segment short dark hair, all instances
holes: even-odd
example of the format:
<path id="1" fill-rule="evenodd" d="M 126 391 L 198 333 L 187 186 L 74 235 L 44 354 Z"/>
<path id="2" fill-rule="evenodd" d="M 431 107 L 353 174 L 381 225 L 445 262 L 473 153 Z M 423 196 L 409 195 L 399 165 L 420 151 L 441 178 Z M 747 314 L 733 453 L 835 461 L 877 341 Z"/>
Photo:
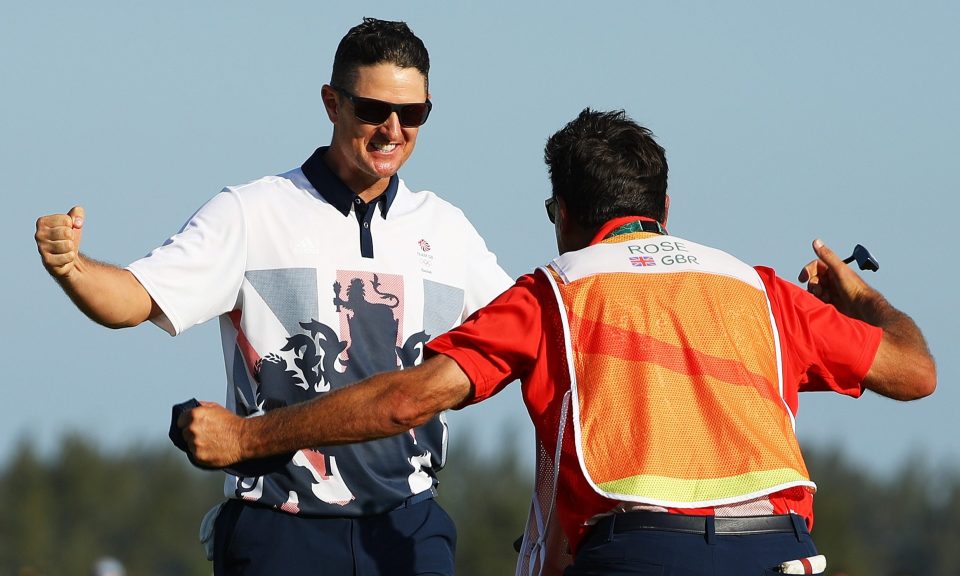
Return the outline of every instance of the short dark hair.
<path id="1" fill-rule="evenodd" d="M 635 122 L 623 111 L 599 112 L 586 108 L 572 121 L 549 138 L 545 147 L 545 161 L 548 166 L 554 196 L 563 198 L 578 224 L 585 229 L 595 229 L 614 218 L 625 216 L 644 216 L 662 222 L 665 214 L 668 167 L 664 149 L 654 141 L 651 131 Z"/>
<path id="2" fill-rule="evenodd" d="M 386 63 L 393 64 L 401 68 L 414 68 L 423 74 L 425 81 L 425 88 L 428 88 L 429 55 L 423 43 L 410 29 L 405 22 L 388 21 L 364 17 L 362 23 L 350 29 L 340 42 L 335 55 L 331 80 L 331 85 L 353 90 L 358 67 Z"/>

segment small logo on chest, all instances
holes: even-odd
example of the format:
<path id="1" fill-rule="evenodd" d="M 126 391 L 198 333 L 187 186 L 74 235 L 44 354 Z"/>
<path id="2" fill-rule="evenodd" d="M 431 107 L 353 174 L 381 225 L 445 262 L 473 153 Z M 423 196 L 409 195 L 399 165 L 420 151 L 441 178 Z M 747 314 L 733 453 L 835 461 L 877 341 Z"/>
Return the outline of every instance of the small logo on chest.
<path id="1" fill-rule="evenodd" d="M 431 246 L 428 241 L 424 239 L 420 239 L 417 244 L 418 244 L 417 254 L 421 265 L 421 272 L 429 274 L 433 273 L 434 256 L 430 254 Z"/>

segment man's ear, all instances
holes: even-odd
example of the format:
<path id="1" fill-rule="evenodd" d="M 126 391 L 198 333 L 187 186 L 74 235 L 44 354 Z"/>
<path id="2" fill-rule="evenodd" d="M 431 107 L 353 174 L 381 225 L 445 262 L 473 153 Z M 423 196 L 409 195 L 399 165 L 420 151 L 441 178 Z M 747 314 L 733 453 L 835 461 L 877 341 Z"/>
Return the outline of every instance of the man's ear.
<path id="1" fill-rule="evenodd" d="M 324 84 L 321 89 L 321 98 L 330 121 L 336 124 L 339 112 L 339 101 L 337 92 L 329 85 Z"/>
<path id="2" fill-rule="evenodd" d="M 564 198 L 556 195 L 556 219 L 559 221 L 567 217 L 567 213 L 566 204 Z"/>
<path id="3" fill-rule="evenodd" d="M 665 197 L 664 215 L 661 223 L 660 223 L 663 228 L 667 228 L 667 223 L 669 214 L 670 204 L 670 196 L 667 194 Z"/>

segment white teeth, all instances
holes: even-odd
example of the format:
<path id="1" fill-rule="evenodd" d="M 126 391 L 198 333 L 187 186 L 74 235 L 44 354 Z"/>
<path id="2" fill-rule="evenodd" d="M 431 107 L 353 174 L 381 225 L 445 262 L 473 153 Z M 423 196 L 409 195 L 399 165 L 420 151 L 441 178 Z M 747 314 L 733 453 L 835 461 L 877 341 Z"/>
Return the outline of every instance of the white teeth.
<path id="1" fill-rule="evenodd" d="M 390 152 L 394 150 L 397 146 L 397 144 L 393 143 L 380 144 L 376 143 L 371 143 L 371 146 L 375 149 L 382 152 Z"/>

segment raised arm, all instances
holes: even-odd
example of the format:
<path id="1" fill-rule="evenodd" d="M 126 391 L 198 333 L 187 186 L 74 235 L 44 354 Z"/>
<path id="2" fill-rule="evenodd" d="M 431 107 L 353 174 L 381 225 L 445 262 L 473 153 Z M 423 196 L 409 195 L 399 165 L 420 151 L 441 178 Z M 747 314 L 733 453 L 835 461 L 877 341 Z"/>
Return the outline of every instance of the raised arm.
<path id="1" fill-rule="evenodd" d="M 805 266 L 799 277 L 799 282 L 807 282 L 807 290 L 823 301 L 832 304 L 842 313 L 883 329 L 883 337 L 872 365 L 863 382 L 865 387 L 879 394 L 899 400 L 911 400 L 930 395 L 935 390 L 937 381 L 935 364 L 920 330 L 911 318 L 891 305 L 884 296 L 869 285 L 818 238 L 812 245 L 818 258 Z"/>
<path id="2" fill-rule="evenodd" d="M 68 213 L 43 216 L 37 220 L 35 239 L 44 266 L 80 310 L 97 323 L 112 328 L 135 326 L 159 313 L 159 309 L 138 280 L 127 270 L 89 258 L 79 252 L 84 222 L 84 209 L 76 205 Z"/>
<path id="3" fill-rule="evenodd" d="M 446 356 L 438 355 L 413 368 L 378 374 L 355 384 L 301 404 L 273 410 L 262 416 L 244 419 L 216 404 L 204 402 L 201 406 L 183 414 L 178 423 L 190 449 L 199 463 L 207 466 L 222 467 L 244 460 L 291 452 L 304 448 L 364 441 L 395 435 L 424 424 L 438 412 L 461 404 L 471 393 L 471 382 L 456 362 Z"/>

